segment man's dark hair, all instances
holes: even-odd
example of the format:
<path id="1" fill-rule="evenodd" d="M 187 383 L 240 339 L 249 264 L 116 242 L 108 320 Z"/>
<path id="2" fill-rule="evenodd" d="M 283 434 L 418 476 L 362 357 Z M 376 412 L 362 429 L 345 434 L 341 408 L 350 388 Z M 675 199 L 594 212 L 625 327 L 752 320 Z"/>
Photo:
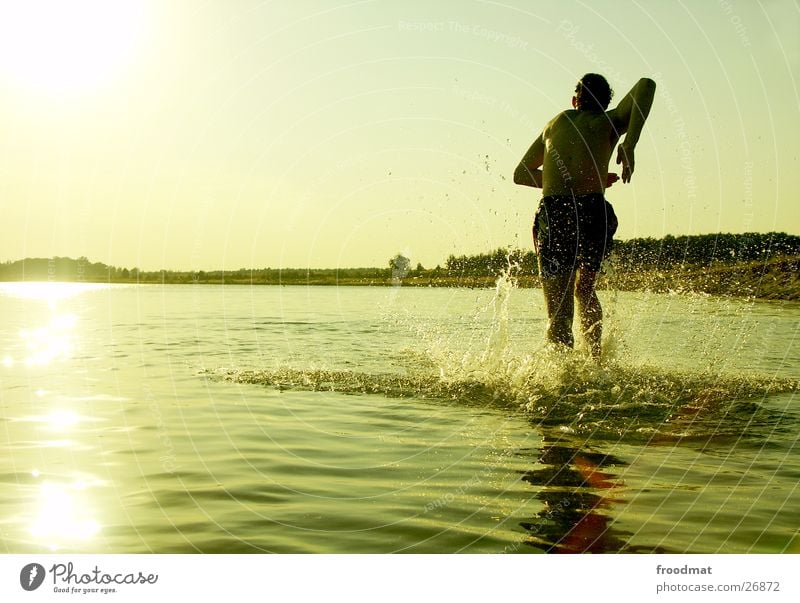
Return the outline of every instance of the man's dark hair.
<path id="1" fill-rule="evenodd" d="M 605 78 L 601 75 L 593 73 L 588 73 L 583 76 L 577 84 L 575 91 L 578 110 L 599 110 L 604 111 L 608 106 L 613 95 L 613 91 Z"/>

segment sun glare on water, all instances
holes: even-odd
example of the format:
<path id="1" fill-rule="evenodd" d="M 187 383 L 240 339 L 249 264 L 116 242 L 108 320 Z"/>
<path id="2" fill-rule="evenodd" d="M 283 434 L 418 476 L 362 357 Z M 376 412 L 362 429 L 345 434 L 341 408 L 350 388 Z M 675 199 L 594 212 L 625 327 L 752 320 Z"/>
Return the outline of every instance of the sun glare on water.
<path id="1" fill-rule="evenodd" d="M 30 533 L 35 537 L 42 540 L 44 544 L 49 544 L 50 550 L 57 550 L 59 541 L 89 540 L 100 531 L 100 525 L 88 512 L 88 507 L 85 501 L 79 496 L 85 488 L 85 484 L 79 483 L 70 485 L 60 484 L 44 483 L 40 488 L 37 514 L 30 527 Z"/>
<path id="2" fill-rule="evenodd" d="M 83 92 L 107 82 L 132 60 L 141 36 L 144 17 L 144 3 L 139 0 L 0 0 L 0 76 L 7 81 L 14 80 L 28 87 L 52 93 Z"/>
<path id="3" fill-rule="evenodd" d="M 101 283 L 67 282 L 27 281 L 23 282 L 10 282 L 0 283 L 0 294 L 34 301 L 47 302 L 52 304 L 87 292 L 101 290 L 109 287 L 109 284 Z"/>

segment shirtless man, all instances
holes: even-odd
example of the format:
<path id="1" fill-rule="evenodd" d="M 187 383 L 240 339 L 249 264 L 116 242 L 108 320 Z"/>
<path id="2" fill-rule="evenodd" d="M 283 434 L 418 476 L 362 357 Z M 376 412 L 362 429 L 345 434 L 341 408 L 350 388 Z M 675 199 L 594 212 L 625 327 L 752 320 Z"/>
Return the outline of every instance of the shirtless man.
<path id="1" fill-rule="evenodd" d="M 610 252 L 617 221 L 612 207 L 604 198 L 604 190 L 619 179 L 616 173 L 608 173 L 608 165 L 614 148 L 621 137 L 626 135 L 618 148 L 616 163 L 622 165 L 622 182 L 629 183 L 634 169 L 634 151 L 652 104 L 656 86 L 653 80 L 643 77 L 613 110 L 606 111 L 613 93 L 603 75 L 585 74 L 578 83 L 572 101 L 573 110 L 563 111 L 549 121 L 523 157 L 514 174 L 514 183 L 543 189 L 543 197 L 535 217 L 533 231 L 549 320 L 547 336 L 549 341 L 572 347 L 573 296 L 577 299 L 582 331 L 593 357 L 599 360 L 601 352 L 602 310 L 595 291 L 595 282 L 602 261 Z"/>

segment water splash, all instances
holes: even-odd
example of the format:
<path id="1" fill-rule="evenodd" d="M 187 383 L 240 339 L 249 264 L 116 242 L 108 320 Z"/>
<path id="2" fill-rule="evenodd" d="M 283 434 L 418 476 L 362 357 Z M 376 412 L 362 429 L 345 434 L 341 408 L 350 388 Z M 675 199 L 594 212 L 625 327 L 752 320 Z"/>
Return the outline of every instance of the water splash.
<path id="1" fill-rule="evenodd" d="M 481 364 L 491 372 L 503 366 L 506 361 L 505 357 L 509 346 L 509 315 L 508 306 L 513 291 L 517 285 L 516 281 L 511 274 L 511 265 L 496 281 L 495 294 L 492 299 L 491 305 L 493 313 L 486 349 L 481 356 Z"/>
<path id="2" fill-rule="evenodd" d="M 447 379 L 434 374 L 399 375 L 313 369 L 233 370 L 206 371 L 206 376 L 238 383 L 258 384 L 284 390 L 327 391 L 348 394 L 379 394 L 393 397 L 453 401 L 466 406 L 488 406 L 525 413 L 535 424 L 557 428 L 566 433 L 587 434 L 597 438 L 652 442 L 741 436 L 748 430 L 760 428 L 778 432 L 789 411 L 771 410 L 758 402 L 773 394 L 800 391 L 800 384 L 794 381 L 750 377 L 730 378 L 615 366 L 601 368 L 569 355 L 539 354 L 510 366 L 502 373 L 483 379 L 472 369 L 459 378 L 453 371 Z"/>
<path id="3" fill-rule="evenodd" d="M 527 354 L 519 354 L 509 336 L 509 305 L 517 287 L 510 267 L 497 281 L 493 298 L 473 318 L 472 332 L 480 332 L 486 316 L 491 317 L 474 346 L 456 342 L 430 327 L 418 332 L 420 345 L 403 355 L 403 365 L 393 372 L 381 373 L 321 369 L 233 370 L 228 369 L 206 372 L 210 378 L 290 389 L 454 401 L 460 404 L 487 406 L 524 413 L 535 425 L 603 439 L 621 439 L 631 442 L 672 442 L 685 439 L 740 438 L 744 434 L 764 436 L 779 430 L 790 409 L 775 410 L 761 403 L 770 395 L 800 391 L 799 381 L 754 375 L 721 373 L 714 362 L 707 362 L 704 369 L 692 371 L 660 368 L 631 362 L 616 332 L 613 299 L 604 343 L 607 359 L 599 366 L 585 351 L 556 349 L 546 346 Z"/>

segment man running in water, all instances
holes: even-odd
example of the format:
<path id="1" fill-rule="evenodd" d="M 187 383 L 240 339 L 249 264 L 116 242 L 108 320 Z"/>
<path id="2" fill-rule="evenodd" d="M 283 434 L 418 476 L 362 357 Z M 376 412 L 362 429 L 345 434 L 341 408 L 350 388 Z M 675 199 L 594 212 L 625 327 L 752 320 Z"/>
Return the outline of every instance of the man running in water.
<path id="1" fill-rule="evenodd" d="M 549 341 L 572 347 L 573 295 L 577 301 L 582 331 L 593 357 L 599 360 L 601 352 L 602 310 L 595 291 L 595 282 L 602 261 L 610 252 L 613 235 L 618 225 L 612 206 L 604 198 L 604 190 L 619 179 L 616 174 L 608 172 L 609 160 L 621 136 L 626 135 L 618 148 L 616 162 L 622 165 L 622 182 L 629 183 L 634 169 L 634 151 L 653 101 L 656 86 L 653 80 L 643 77 L 613 110 L 606 111 L 613 93 L 603 75 L 585 74 L 578 83 L 572 101 L 573 110 L 563 111 L 549 121 L 523 157 L 514 174 L 514 183 L 543 189 L 543 195 L 534 222 L 533 232 L 549 321 L 547 336 Z"/>

